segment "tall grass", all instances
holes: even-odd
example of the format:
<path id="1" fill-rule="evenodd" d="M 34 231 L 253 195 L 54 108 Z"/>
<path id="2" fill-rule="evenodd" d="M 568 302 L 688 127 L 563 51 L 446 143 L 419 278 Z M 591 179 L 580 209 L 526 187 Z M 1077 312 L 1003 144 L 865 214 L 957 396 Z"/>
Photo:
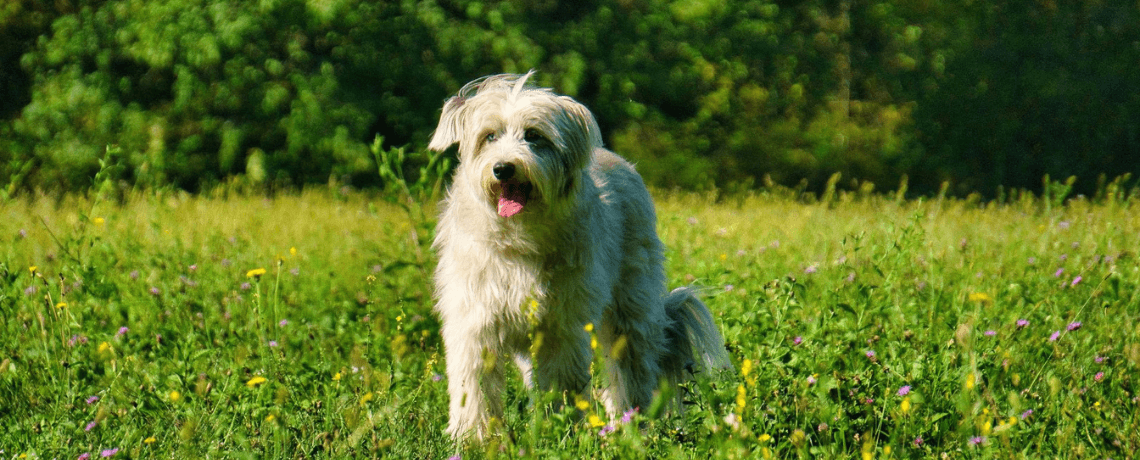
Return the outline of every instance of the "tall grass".
<path id="1" fill-rule="evenodd" d="M 499 437 L 482 446 L 455 447 L 445 436 L 447 396 L 437 321 L 431 312 L 430 222 L 413 221 L 406 210 L 350 190 L 313 190 L 270 198 L 135 194 L 115 204 L 76 197 L 9 200 L 0 206 L 0 458 L 77 458 L 83 454 L 138 458 L 479 458 L 652 458 L 927 457 L 973 458 L 1128 457 L 1140 447 L 1140 415 L 1133 377 L 1140 362 L 1140 274 L 1136 259 L 1140 230 L 1134 203 L 1072 201 L 1058 208 L 1027 199 L 1001 205 L 955 200 L 902 201 L 873 196 L 810 204 L 772 195 L 718 201 L 713 196 L 658 193 L 659 231 L 666 245 L 671 285 L 699 285 L 724 332 L 738 371 L 734 375 L 702 376 L 681 390 L 687 402 L 684 412 L 647 410 L 611 421 L 594 405 L 557 411 L 544 403 L 558 396 L 527 393 L 517 376 L 508 380 L 508 410 Z"/>

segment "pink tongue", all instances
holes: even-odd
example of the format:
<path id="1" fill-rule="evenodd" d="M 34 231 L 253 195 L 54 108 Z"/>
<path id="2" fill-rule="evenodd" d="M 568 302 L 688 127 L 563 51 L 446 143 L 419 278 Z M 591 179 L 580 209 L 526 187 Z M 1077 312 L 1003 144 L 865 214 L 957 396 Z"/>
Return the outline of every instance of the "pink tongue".
<path id="1" fill-rule="evenodd" d="M 526 203 L 529 190 L 527 185 L 509 182 L 501 184 L 501 190 L 498 202 L 498 214 L 505 218 L 510 217 L 521 212 Z"/>

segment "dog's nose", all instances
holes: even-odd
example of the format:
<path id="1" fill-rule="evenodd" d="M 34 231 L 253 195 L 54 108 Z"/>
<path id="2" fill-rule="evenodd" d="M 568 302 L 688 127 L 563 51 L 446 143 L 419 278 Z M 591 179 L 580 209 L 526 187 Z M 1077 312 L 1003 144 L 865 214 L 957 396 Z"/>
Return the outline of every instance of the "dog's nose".
<path id="1" fill-rule="evenodd" d="M 493 167 L 493 173 L 496 179 L 503 181 L 511 179 L 513 177 L 515 170 L 515 166 L 513 163 L 503 162 L 498 162 Z"/>

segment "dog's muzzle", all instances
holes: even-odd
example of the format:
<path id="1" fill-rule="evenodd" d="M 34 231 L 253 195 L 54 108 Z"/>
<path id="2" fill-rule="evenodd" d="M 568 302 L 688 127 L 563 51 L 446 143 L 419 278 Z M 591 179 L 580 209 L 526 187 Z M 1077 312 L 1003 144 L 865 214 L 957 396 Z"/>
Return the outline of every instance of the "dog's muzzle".
<path id="1" fill-rule="evenodd" d="M 513 163 L 501 162 L 494 165 L 492 171 L 495 177 L 499 182 L 498 187 L 498 214 L 505 219 L 521 212 L 527 203 L 533 186 L 528 182 L 519 180 L 515 177 L 516 168 Z"/>

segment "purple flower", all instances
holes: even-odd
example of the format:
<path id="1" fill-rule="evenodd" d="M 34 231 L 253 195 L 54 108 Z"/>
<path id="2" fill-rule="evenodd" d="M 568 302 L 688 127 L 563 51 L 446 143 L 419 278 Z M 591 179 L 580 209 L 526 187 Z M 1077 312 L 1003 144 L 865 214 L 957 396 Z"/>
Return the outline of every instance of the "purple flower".
<path id="1" fill-rule="evenodd" d="M 89 460 L 91 456 L 90 457 L 90 453 L 85 452 L 78 457 L 77 460 Z"/>
<path id="2" fill-rule="evenodd" d="M 911 386 L 907 385 L 903 385 L 905 386 L 900 387 L 897 393 L 898 396 L 903 396 L 908 395 L 911 389 Z"/>
<path id="3" fill-rule="evenodd" d="M 247 290 L 251 289 L 252 285 L 248 282 L 244 282 L 240 285 L 240 289 L 244 291 Z"/>
<path id="4" fill-rule="evenodd" d="M 1068 332 L 1069 331 L 1074 331 L 1081 328 L 1083 323 L 1079 322 L 1071 322 L 1067 327 Z"/>
<path id="5" fill-rule="evenodd" d="M 1096 356 L 1094 359 L 1095 362 L 1099 364 L 1100 363 L 1102 363 L 1105 359 L 1105 357 L 1101 356 Z"/>
<path id="6" fill-rule="evenodd" d="M 725 286 L 724 289 L 727 292 L 729 292 L 734 290 L 734 285 L 730 284 L 729 284 Z"/>
<path id="7" fill-rule="evenodd" d="M 1049 342 L 1055 342 L 1060 336 L 1060 331 L 1056 331 L 1048 338 Z"/>
<path id="8" fill-rule="evenodd" d="M 617 429 L 612 425 L 606 425 L 599 431 L 598 436 L 603 437 L 610 433 L 611 433 Z"/>
<path id="9" fill-rule="evenodd" d="M 1059 261 L 1063 262 L 1067 260 L 1067 254 L 1063 254 L 1059 256 Z"/>
<path id="10" fill-rule="evenodd" d="M 107 449 L 102 451 L 100 455 L 105 458 L 113 456 L 118 453 L 119 449 L 118 448 L 114 448 L 112 449 Z"/>
<path id="11" fill-rule="evenodd" d="M 129 330 L 129 328 L 125 326 L 121 326 L 116 334 L 116 337 L 120 337 L 127 334 Z"/>
<path id="12" fill-rule="evenodd" d="M 817 381 L 817 379 L 813 376 L 808 376 L 806 380 L 806 382 L 810 385 L 812 385 L 816 383 Z"/>
<path id="13" fill-rule="evenodd" d="M 443 378 L 442 374 L 436 373 L 434 375 L 433 373 L 432 379 L 434 382 L 438 382 L 442 380 Z"/>
<path id="14" fill-rule="evenodd" d="M 1028 409 L 1026 410 L 1020 414 L 1020 419 L 1024 420 L 1025 419 L 1029 417 L 1033 413 L 1033 409 Z"/>
<path id="15" fill-rule="evenodd" d="M 817 431 L 819 432 L 823 432 L 829 429 L 829 425 L 827 423 L 823 422 L 824 423 L 820 423 L 817 427 Z"/>
<path id="16" fill-rule="evenodd" d="M 638 408 L 634 408 L 624 412 L 620 422 L 624 424 L 631 422 L 632 416 L 638 412 Z"/>
<path id="17" fill-rule="evenodd" d="M 800 345 L 802 342 L 803 341 L 802 336 L 796 336 L 793 340 L 793 344 L 796 345 Z"/>
<path id="18" fill-rule="evenodd" d="M 1100 382 L 1104 377 L 1104 372 L 1102 371 L 1095 374 L 1094 379 L 1095 381 Z"/>
<path id="19" fill-rule="evenodd" d="M 149 293 L 154 296 L 156 296 L 160 295 L 161 291 L 156 287 L 152 287 L 149 289 Z"/>
<path id="20" fill-rule="evenodd" d="M 983 443 L 986 441 L 986 437 L 982 436 L 978 436 L 970 438 L 970 444 L 974 445 L 978 445 Z"/>
<path id="21" fill-rule="evenodd" d="M 921 436 L 917 436 L 913 441 L 913 443 L 917 448 L 917 446 L 921 446 L 923 444 L 923 440 Z"/>
<path id="22" fill-rule="evenodd" d="M 461 455 L 455 455 L 453 456 L 448 458 L 448 460 L 460 460 L 462 459 Z"/>
<path id="23" fill-rule="evenodd" d="M 92 395 L 85 400 L 88 405 L 92 404 L 100 399 L 98 395 Z"/>
<path id="24" fill-rule="evenodd" d="M 130 276 L 131 280 L 137 280 L 139 276 L 139 272 L 136 270 L 134 270 L 129 273 L 129 278 Z"/>
<path id="25" fill-rule="evenodd" d="M 198 267 L 197 264 L 193 264 L 189 266 L 189 271 L 192 272 L 196 271 Z"/>
<path id="26" fill-rule="evenodd" d="M 805 274 L 813 274 L 817 272 L 817 265 L 813 264 L 813 265 L 808 266 L 804 271 Z"/>
<path id="27" fill-rule="evenodd" d="M 97 425 L 97 421 L 92 421 L 86 425 L 84 429 L 85 433 L 90 431 Z"/>
<path id="28" fill-rule="evenodd" d="M 1072 281 L 1070 285 L 1071 286 L 1075 286 L 1081 282 L 1082 278 L 1082 277 L 1078 275 Z"/>
<path id="29" fill-rule="evenodd" d="M 876 355 L 875 351 L 873 350 L 868 350 L 865 352 L 865 356 L 870 359 L 875 359 Z"/>
<path id="30" fill-rule="evenodd" d="M 283 319 L 278 322 L 279 327 L 284 327 L 288 324 L 288 320 L 287 319 Z"/>
<path id="31" fill-rule="evenodd" d="M 1018 328 L 1023 328 L 1028 326 L 1029 325 L 1029 321 L 1025 319 L 1020 319 L 1018 320 L 1017 320 L 1016 324 Z"/>
<path id="32" fill-rule="evenodd" d="M 274 340 L 270 340 L 268 343 L 268 346 L 271 347 L 276 347 L 278 346 L 278 342 Z"/>
<path id="33" fill-rule="evenodd" d="M 27 233 L 26 229 L 20 229 L 18 232 L 18 237 L 21 239 L 26 238 L 27 234 Z"/>
<path id="34" fill-rule="evenodd" d="M 1056 272 L 1055 272 L 1053 276 L 1056 278 L 1058 278 L 1063 274 L 1064 270 L 1063 268 L 1058 268 Z"/>
<path id="35" fill-rule="evenodd" d="M 996 335 L 996 331 L 992 330 L 986 330 L 984 333 L 985 336 L 994 336 Z"/>

